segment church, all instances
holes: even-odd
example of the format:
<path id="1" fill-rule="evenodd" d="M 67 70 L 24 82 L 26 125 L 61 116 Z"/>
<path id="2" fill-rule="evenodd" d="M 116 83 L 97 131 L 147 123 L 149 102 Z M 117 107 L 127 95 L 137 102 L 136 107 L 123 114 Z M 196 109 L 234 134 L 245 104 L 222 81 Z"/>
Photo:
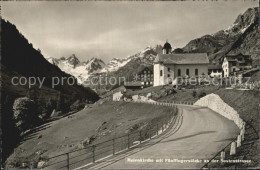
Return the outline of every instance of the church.
<path id="1" fill-rule="evenodd" d="M 182 53 L 178 54 L 172 53 L 172 49 L 171 44 L 166 41 L 166 42 L 163 47 L 163 53 L 157 55 L 154 61 L 154 67 L 153 65 L 154 73 L 154 81 L 153 86 L 159 86 L 169 84 L 174 84 L 174 79 L 175 81 L 176 77 L 181 77 L 185 78 L 190 77 L 197 77 L 201 76 L 206 75 L 208 74 L 208 70 L 209 60 L 207 54 L 208 53 Z"/>

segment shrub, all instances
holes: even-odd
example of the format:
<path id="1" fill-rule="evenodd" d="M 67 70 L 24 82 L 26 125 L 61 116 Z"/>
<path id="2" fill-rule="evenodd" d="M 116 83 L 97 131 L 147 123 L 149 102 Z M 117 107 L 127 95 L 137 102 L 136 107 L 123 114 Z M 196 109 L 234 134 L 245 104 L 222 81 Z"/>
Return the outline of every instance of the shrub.
<path id="1" fill-rule="evenodd" d="M 197 91 L 194 90 L 192 93 L 192 96 L 195 98 L 197 95 Z"/>
<path id="2" fill-rule="evenodd" d="M 85 106 L 86 105 L 82 102 L 79 101 L 81 100 L 76 100 L 70 107 L 71 110 L 74 111 L 78 111 L 84 108 Z"/>
<path id="3" fill-rule="evenodd" d="M 198 95 L 199 98 L 201 98 L 207 95 L 206 94 L 204 91 L 200 91 Z"/>
<path id="4" fill-rule="evenodd" d="M 21 97 L 23 98 L 19 98 L 15 99 L 13 106 L 13 115 L 15 122 L 17 128 L 21 131 L 27 130 L 27 129 L 31 128 L 36 125 L 40 122 L 40 120 L 38 116 L 38 111 L 37 106 L 34 101 L 26 97 Z"/>

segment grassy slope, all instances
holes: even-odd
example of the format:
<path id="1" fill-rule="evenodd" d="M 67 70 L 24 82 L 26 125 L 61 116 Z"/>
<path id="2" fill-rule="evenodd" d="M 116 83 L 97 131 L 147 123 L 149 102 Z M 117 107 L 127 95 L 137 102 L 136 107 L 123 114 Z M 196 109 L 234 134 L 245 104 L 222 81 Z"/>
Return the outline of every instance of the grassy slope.
<path id="1" fill-rule="evenodd" d="M 75 114 L 71 118 L 65 117 L 56 121 L 54 121 L 37 128 L 35 132 L 32 134 L 16 148 L 15 153 L 8 158 L 9 163 L 17 161 L 21 163 L 27 160 L 37 160 L 40 155 L 35 153 L 42 152 L 40 157 L 49 157 L 73 150 L 78 148 L 80 142 L 86 138 L 97 134 L 97 129 L 106 121 L 106 130 L 101 132 L 107 132 L 107 135 L 100 137 L 94 143 L 110 139 L 114 136 L 120 136 L 126 134 L 130 128 L 143 122 L 148 122 L 155 119 L 159 121 L 174 110 L 172 108 L 160 106 L 155 106 L 147 104 L 141 104 L 117 102 L 106 102 L 101 105 L 94 105 Z"/>

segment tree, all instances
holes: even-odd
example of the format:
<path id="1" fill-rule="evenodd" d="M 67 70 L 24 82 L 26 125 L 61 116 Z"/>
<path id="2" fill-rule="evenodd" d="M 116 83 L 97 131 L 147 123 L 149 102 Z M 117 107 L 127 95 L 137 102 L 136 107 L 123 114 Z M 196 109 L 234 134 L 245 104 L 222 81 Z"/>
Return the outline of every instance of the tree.
<path id="1" fill-rule="evenodd" d="M 59 94 L 57 102 L 56 110 L 59 111 L 65 112 L 65 105 L 64 96 L 60 91 Z"/>
<path id="2" fill-rule="evenodd" d="M 33 100 L 32 100 L 27 97 L 23 97 L 15 99 L 13 106 L 13 115 L 15 122 L 16 126 L 21 132 L 33 127 L 33 126 L 37 125 L 40 121 L 39 117 L 38 116 L 38 111 L 37 106 Z"/>
<path id="3" fill-rule="evenodd" d="M 14 99 L 12 96 L 2 93 L 1 96 L 1 106 L 2 104 L 1 110 L 1 114 L 2 132 L 2 160 L 6 160 L 8 156 L 12 153 L 14 148 L 17 144 L 19 140 L 20 135 L 19 134 L 19 130 L 16 128 L 14 119 L 13 118 L 13 111 L 12 107 L 13 105 Z"/>
<path id="4" fill-rule="evenodd" d="M 41 51 L 38 47 L 37 51 L 41 54 Z"/>
<path id="5" fill-rule="evenodd" d="M 172 52 L 177 54 L 180 53 L 184 53 L 184 52 L 181 48 L 177 48 Z"/>

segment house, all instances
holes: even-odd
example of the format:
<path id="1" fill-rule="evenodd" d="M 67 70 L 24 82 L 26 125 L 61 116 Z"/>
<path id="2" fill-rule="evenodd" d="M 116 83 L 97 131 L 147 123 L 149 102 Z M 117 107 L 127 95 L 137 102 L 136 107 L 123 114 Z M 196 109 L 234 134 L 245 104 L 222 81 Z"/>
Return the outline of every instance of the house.
<path id="1" fill-rule="evenodd" d="M 143 86 L 141 82 L 142 81 L 133 81 L 131 82 L 124 82 L 124 87 L 127 89 L 139 89 L 143 88 Z"/>
<path id="2" fill-rule="evenodd" d="M 141 83 L 143 86 L 144 87 L 148 87 L 153 85 L 154 74 L 153 73 L 153 67 L 142 67 L 140 68 L 139 68 L 138 72 L 138 76 L 140 79 Z"/>
<path id="3" fill-rule="evenodd" d="M 214 77 L 222 77 L 222 66 L 220 65 L 209 65 L 208 68 L 208 75 L 213 78 Z"/>
<path id="4" fill-rule="evenodd" d="M 225 57 L 222 64 L 222 68 L 224 73 L 224 77 L 235 76 L 239 72 L 243 72 L 244 70 L 248 70 L 252 68 L 252 61 L 251 56 L 247 55 L 244 55 L 240 53 L 236 55 L 229 55 L 225 56 Z"/>
<path id="5" fill-rule="evenodd" d="M 176 77 L 198 77 L 204 75 L 206 75 L 208 72 L 209 59 L 206 53 L 187 53 L 175 54 L 171 53 L 171 45 L 167 42 L 166 42 L 163 48 L 163 54 L 158 54 L 155 59 L 154 64 L 154 86 L 157 86 L 169 84 L 175 84 L 173 83 Z"/>
<path id="6" fill-rule="evenodd" d="M 145 66 L 141 65 L 136 72 L 136 75 L 134 75 L 133 80 L 124 83 L 124 87 L 127 89 L 139 89 L 148 87 L 153 85 L 154 74 L 153 73 L 153 66 Z"/>

